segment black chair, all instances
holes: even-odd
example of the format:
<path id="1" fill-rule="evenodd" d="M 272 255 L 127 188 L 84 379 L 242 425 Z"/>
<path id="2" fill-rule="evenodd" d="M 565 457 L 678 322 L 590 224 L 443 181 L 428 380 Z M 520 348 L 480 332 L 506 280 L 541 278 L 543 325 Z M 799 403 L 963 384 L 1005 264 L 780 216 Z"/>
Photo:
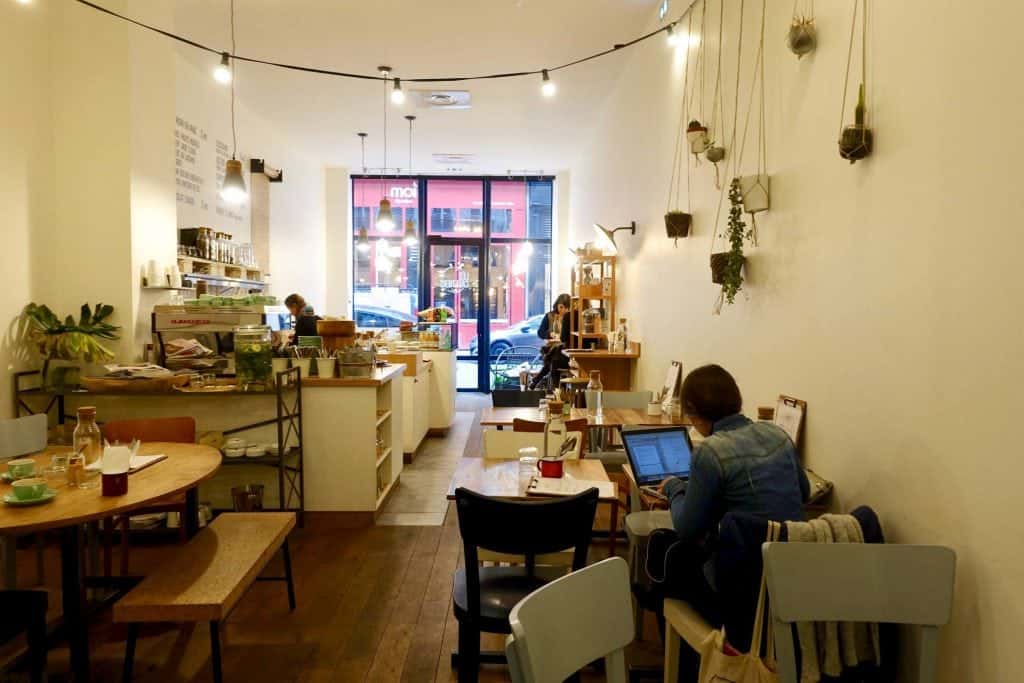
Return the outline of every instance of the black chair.
<path id="1" fill-rule="evenodd" d="M 47 654 L 47 630 L 46 617 L 48 605 L 48 597 L 46 591 L 30 590 L 2 590 L 0 594 L 0 642 L 5 642 L 22 633 L 26 633 L 28 645 L 28 659 L 31 683 L 41 683 L 45 677 Z"/>
<path id="2" fill-rule="evenodd" d="M 542 390 L 533 390 L 521 391 L 517 389 L 513 390 L 503 389 L 495 389 L 491 394 L 493 407 L 538 407 L 539 401 L 545 398 L 546 392 Z"/>
<path id="3" fill-rule="evenodd" d="M 592 488 L 576 496 L 534 501 L 518 501 L 486 497 L 460 487 L 455 493 L 460 530 L 464 545 L 465 567 L 455 572 L 453 591 L 454 613 L 459 623 L 458 656 L 453 658 L 453 665 L 458 665 L 458 683 L 477 682 L 481 660 L 480 632 L 510 634 L 509 613 L 521 599 L 543 585 L 565 574 L 565 567 L 536 567 L 536 556 L 574 548 L 572 571 L 585 566 L 598 499 L 598 489 Z M 509 567 L 479 567 L 478 548 L 499 553 L 525 556 L 525 564 Z M 499 656 L 487 656 L 487 662 L 505 661 L 503 653 Z"/>

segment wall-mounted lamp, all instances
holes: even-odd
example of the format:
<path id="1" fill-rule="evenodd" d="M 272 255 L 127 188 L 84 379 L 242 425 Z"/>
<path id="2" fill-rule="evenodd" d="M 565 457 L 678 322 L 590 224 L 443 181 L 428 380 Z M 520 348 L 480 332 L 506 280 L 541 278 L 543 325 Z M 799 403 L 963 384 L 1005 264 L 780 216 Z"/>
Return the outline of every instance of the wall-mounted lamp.
<path id="1" fill-rule="evenodd" d="M 254 174 L 262 174 L 266 176 L 270 182 L 283 182 L 283 170 L 273 168 L 266 164 L 264 159 L 258 159 L 254 158 L 250 160 L 250 172 Z"/>
<path id="2" fill-rule="evenodd" d="M 598 224 L 594 223 L 594 228 L 597 235 L 597 245 L 603 252 L 607 252 L 613 255 L 618 253 L 618 249 L 615 239 L 615 233 L 622 230 L 629 230 L 632 235 L 636 235 L 637 224 L 633 220 L 630 225 L 618 227 L 610 230 Z"/>

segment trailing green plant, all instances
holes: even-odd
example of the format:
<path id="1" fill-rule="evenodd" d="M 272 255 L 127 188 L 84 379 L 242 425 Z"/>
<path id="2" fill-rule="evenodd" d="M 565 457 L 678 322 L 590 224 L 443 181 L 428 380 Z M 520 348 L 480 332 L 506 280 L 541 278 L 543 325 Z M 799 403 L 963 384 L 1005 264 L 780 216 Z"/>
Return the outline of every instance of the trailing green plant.
<path id="1" fill-rule="evenodd" d="M 114 312 L 113 306 L 97 304 L 94 310 L 86 303 L 81 306 L 79 320 L 69 315 L 62 320 L 45 305 L 30 303 L 24 308 L 24 315 L 28 323 L 27 338 L 43 358 L 42 377 L 46 377 L 50 361 L 55 359 L 64 360 L 84 360 L 88 362 L 98 362 L 112 359 L 114 355 L 100 340 L 118 340 L 120 327 L 106 321 Z"/>
<path id="2" fill-rule="evenodd" d="M 726 233 L 730 246 L 727 263 L 722 284 L 722 291 L 725 301 L 729 304 L 733 304 L 736 294 L 742 289 L 743 281 L 742 269 L 745 259 L 743 248 L 744 240 L 749 240 L 753 238 L 753 230 L 748 230 L 743 219 L 743 211 L 742 196 L 739 179 L 735 178 L 731 181 L 728 195 L 730 204 Z"/>

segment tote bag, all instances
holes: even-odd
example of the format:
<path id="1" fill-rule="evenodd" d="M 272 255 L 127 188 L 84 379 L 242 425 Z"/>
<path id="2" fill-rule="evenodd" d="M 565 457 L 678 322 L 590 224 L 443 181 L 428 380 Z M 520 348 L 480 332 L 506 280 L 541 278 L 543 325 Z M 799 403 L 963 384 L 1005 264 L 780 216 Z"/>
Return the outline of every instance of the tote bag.
<path id="1" fill-rule="evenodd" d="M 730 654 L 725 651 L 726 643 L 725 628 L 713 631 L 705 638 L 700 647 L 701 665 L 698 679 L 700 683 L 778 683 L 778 676 L 775 671 L 774 652 L 774 640 L 771 633 L 770 618 L 766 658 L 762 660 L 760 656 L 766 613 L 766 577 L 763 570 L 752 635 L 750 652 L 743 654 Z M 782 527 L 776 522 L 770 522 L 768 526 L 767 541 L 778 541 Z"/>

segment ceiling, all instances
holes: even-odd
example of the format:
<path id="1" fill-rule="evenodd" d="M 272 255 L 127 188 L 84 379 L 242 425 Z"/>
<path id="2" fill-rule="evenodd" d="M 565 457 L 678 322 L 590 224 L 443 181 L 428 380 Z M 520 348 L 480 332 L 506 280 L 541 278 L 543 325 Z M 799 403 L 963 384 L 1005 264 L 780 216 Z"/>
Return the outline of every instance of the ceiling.
<path id="1" fill-rule="evenodd" d="M 538 69 L 564 63 L 641 35 L 657 22 L 657 0 L 240 0 L 235 0 L 237 53 L 268 60 L 373 75 L 378 65 L 389 64 L 397 77 L 448 76 Z M 587 129 L 625 63 L 626 55 L 614 54 L 552 75 L 559 89 L 554 99 L 540 96 L 540 77 L 429 85 L 405 84 L 405 88 L 469 89 L 472 97 L 472 109 L 457 111 L 416 108 L 410 96 L 402 108 L 389 104 L 389 167 L 408 167 L 408 124 L 401 116 L 416 114 L 413 165 L 417 170 L 442 170 L 430 160 L 433 153 L 473 154 L 476 160 L 462 168 L 466 172 L 503 172 L 507 169 L 552 171 L 566 167 L 577 156 Z M 367 166 L 383 167 L 383 122 L 386 84 L 287 71 L 258 65 L 239 64 L 236 81 L 239 99 L 325 163 L 360 168 L 359 131 L 368 132 Z M 175 31 L 222 50 L 230 49 L 228 0 L 180 0 L 175 3 Z M 207 54 L 185 47 L 186 57 L 212 68 L 214 60 Z"/>

